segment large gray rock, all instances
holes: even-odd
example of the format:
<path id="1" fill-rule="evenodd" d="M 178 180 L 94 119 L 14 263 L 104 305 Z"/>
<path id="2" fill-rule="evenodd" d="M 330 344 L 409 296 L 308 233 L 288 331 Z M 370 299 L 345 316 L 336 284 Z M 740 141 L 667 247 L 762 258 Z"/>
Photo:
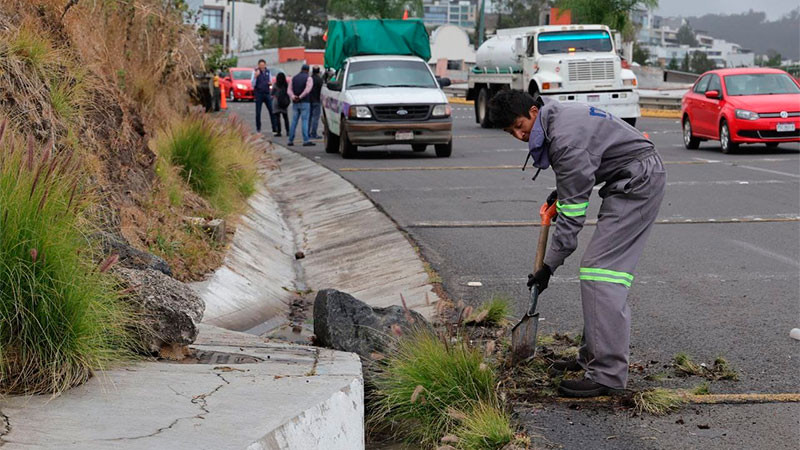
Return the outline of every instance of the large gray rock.
<path id="1" fill-rule="evenodd" d="M 153 254 L 139 250 L 129 245 L 122 239 L 111 233 L 101 231 L 94 234 L 95 238 L 101 243 L 104 254 L 109 255 L 115 253 L 119 255 L 119 260 L 118 265 L 127 268 L 141 270 L 149 268 L 160 271 L 166 275 L 172 276 L 171 268 L 165 260 Z"/>
<path id="2" fill-rule="evenodd" d="M 318 291 L 314 305 L 314 322 L 315 344 L 343 351 L 354 352 L 366 359 L 373 359 L 373 353 L 385 351 L 392 338 L 418 327 L 431 328 L 429 324 L 422 315 L 411 310 L 407 311 L 401 306 L 392 306 L 384 308 L 374 308 L 346 293 L 331 289 Z"/>
<path id="3" fill-rule="evenodd" d="M 129 293 L 125 298 L 141 316 L 141 326 L 139 332 L 147 351 L 156 352 L 177 359 L 181 357 L 179 350 L 194 342 L 198 333 L 198 325 L 202 319 L 205 308 L 204 301 L 187 285 L 153 269 L 140 270 L 124 268 L 118 268 L 114 270 L 122 277 L 125 287 Z"/>

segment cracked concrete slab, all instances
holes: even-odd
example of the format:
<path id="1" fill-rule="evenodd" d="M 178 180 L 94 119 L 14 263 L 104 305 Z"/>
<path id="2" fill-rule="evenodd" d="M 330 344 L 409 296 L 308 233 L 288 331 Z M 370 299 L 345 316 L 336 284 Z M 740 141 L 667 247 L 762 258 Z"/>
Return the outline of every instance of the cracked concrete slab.
<path id="1" fill-rule="evenodd" d="M 363 385 L 360 362 L 354 354 L 315 348 L 272 343 L 261 338 L 202 325 L 197 350 L 247 354 L 264 359 L 261 363 L 216 365 L 147 362 L 107 371 L 56 398 L 43 396 L 3 398 L 0 403 L 4 423 L 0 422 L 0 441 L 4 448 L 79 449 L 239 449 L 304 449 L 319 448 L 348 450 L 364 448 L 363 407 Z"/>

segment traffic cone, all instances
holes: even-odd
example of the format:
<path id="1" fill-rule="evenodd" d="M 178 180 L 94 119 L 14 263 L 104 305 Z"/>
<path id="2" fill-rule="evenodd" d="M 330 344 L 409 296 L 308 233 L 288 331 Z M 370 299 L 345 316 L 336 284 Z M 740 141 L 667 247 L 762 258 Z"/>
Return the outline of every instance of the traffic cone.
<path id="1" fill-rule="evenodd" d="M 223 111 L 227 109 L 227 105 L 226 98 L 227 97 L 226 93 L 225 84 L 221 83 L 220 86 L 220 92 L 221 98 L 220 103 L 220 107 Z"/>

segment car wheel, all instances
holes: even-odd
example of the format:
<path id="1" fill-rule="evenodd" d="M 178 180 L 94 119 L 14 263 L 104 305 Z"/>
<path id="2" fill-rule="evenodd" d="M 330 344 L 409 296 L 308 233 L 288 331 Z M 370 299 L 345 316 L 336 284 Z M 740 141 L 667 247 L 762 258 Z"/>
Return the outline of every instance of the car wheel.
<path id="1" fill-rule="evenodd" d="M 357 146 L 352 144 L 349 139 L 347 135 L 347 131 L 344 125 L 344 119 L 340 123 L 339 150 L 339 152 L 343 158 L 348 159 L 354 158 L 357 154 Z"/>
<path id="2" fill-rule="evenodd" d="M 779 145 L 779 143 L 775 142 L 769 142 L 765 144 L 768 149 L 774 149 L 778 147 Z"/>
<path id="3" fill-rule="evenodd" d="M 725 120 L 723 120 L 720 125 L 719 136 L 721 150 L 723 154 L 728 154 L 732 153 L 736 151 L 738 147 L 737 143 L 732 142 L 729 128 Z"/>
<path id="4" fill-rule="evenodd" d="M 231 90 L 233 89 L 229 90 L 229 101 L 234 102 L 235 100 L 235 96 L 233 90 Z"/>
<path id="5" fill-rule="evenodd" d="M 427 146 L 427 144 L 412 144 L 412 150 L 415 152 L 423 152 L 426 150 Z"/>
<path id="6" fill-rule="evenodd" d="M 483 88 L 479 92 L 475 106 L 476 110 L 476 119 L 482 128 L 491 128 L 491 124 L 488 115 L 488 105 L 490 98 L 490 92 L 488 88 Z"/>
<path id="7" fill-rule="evenodd" d="M 446 144 L 437 144 L 433 147 L 435 147 L 435 152 L 437 157 L 450 157 L 452 153 L 452 140 Z"/>
<path id="8" fill-rule="evenodd" d="M 339 152 L 339 137 L 331 132 L 328 126 L 327 120 L 323 114 L 324 141 L 324 147 L 326 152 L 331 154 Z"/>
<path id="9" fill-rule="evenodd" d="M 684 145 L 686 149 L 698 149 L 700 140 L 693 136 L 691 123 L 688 117 L 686 117 L 683 122 L 683 137 Z"/>
<path id="10" fill-rule="evenodd" d="M 623 120 L 632 126 L 635 127 L 637 119 L 635 117 L 633 118 L 623 118 Z"/>

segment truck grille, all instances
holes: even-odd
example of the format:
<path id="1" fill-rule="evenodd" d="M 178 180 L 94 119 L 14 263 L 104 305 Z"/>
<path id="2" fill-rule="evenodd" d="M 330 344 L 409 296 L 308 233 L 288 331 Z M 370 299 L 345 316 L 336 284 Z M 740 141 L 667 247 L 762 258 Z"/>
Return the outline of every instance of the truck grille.
<path id="1" fill-rule="evenodd" d="M 376 119 L 384 121 L 397 121 L 422 120 L 427 119 L 430 111 L 430 105 L 378 105 L 373 107 Z"/>
<path id="2" fill-rule="evenodd" d="M 614 60 L 598 60 L 594 61 L 568 61 L 569 81 L 587 81 L 610 80 L 614 78 Z"/>

